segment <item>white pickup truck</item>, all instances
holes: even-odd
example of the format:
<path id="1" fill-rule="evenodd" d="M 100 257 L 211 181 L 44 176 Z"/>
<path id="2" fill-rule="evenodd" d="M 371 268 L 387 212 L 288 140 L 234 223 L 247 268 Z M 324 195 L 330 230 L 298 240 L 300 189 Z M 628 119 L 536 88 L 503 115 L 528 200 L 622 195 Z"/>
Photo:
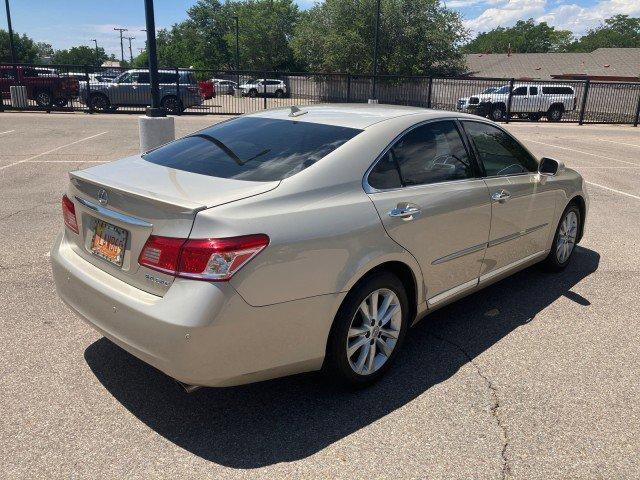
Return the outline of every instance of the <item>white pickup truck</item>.
<path id="1" fill-rule="evenodd" d="M 511 115 L 525 116 L 534 122 L 545 116 L 549 122 L 559 122 L 565 112 L 576 110 L 577 101 L 574 89 L 569 85 L 549 84 L 532 84 L 518 83 L 513 86 L 510 111 Z M 509 85 L 505 85 L 490 93 L 470 97 L 466 109 L 469 113 L 475 113 L 482 116 L 487 116 L 496 121 L 500 121 L 506 119 L 507 108 L 509 95 Z"/>

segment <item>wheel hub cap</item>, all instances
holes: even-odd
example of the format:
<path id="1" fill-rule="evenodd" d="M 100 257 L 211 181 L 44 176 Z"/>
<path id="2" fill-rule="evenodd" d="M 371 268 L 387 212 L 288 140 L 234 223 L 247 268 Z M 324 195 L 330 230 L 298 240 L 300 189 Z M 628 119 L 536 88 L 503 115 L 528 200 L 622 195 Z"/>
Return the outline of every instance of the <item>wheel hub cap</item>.
<path id="1" fill-rule="evenodd" d="M 361 375 L 368 375 L 373 373 L 386 363 L 394 349 L 399 335 L 402 319 L 402 312 L 400 303 L 397 296 L 392 290 L 382 288 L 374 291 L 363 301 L 352 320 L 347 339 L 347 355 L 349 363 L 353 371 Z"/>
<path id="2" fill-rule="evenodd" d="M 574 248 L 577 235 L 578 221 L 576 213 L 573 210 L 567 213 L 560 225 L 556 247 L 556 257 L 559 263 L 563 263 L 567 261 Z"/>

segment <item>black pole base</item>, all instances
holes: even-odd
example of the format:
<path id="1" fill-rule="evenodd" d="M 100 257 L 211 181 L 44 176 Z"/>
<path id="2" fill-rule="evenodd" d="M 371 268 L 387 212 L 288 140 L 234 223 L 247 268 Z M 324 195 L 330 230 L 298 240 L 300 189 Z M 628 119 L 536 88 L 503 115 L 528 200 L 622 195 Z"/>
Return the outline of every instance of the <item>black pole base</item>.
<path id="1" fill-rule="evenodd" d="M 166 116 L 166 112 L 163 108 L 159 108 L 147 107 L 146 110 L 146 116 L 151 117 L 164 117 Z"/>

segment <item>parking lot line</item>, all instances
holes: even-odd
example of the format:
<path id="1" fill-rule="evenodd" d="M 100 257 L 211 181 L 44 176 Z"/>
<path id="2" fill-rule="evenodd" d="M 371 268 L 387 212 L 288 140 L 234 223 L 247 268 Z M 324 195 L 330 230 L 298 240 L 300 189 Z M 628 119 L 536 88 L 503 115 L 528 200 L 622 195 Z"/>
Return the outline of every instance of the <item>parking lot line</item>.
<path id="1" fill-rule="evenodd" d="M 2 135 L 14 132 L 16 130 L 10 130 L 8 131 L 0 132 L 0 135 Z"/>
<path id="2" fill-rule="evenodd" d="M 594 186 L 613 192 L 622 195 L 630 197 L 636 199 L 640 200 L 640 196 L 635 195 L 622 191 L 614 189 L 610 187 L 587 181 L 584 183 Z"/>
<path id="3" fill-rule="evenodd" d="M 627 143 L 616 141 L 604 139 L 600 138 L 599 141 L 602 141 L 612 143 L 619 145 L 631 146 L 632 147 L 640 148 L 640 145 Z"/>
<path id="4" fill-rule="evenodd" d="M 81 142 L 95 138 L 109 132 L 105 131 L 76 141 L 54 148 L 50 150 L 16 162 L 0 167 L 0 171 L 10 167 L 27 162 L 29 162 L 35 159 L 40 157 Z"/>
<path id="5" fill-rule="evenodd" d="M 583 154 L 601 158 L 618 162 L 636 166 L 640 165 L 639 163 L 632 162 L 618 159 L 580 150 L 577 150 L 572 148 L 555 145 L 529 139 L 525 141 L 559 149 L 571 151 Z"/>

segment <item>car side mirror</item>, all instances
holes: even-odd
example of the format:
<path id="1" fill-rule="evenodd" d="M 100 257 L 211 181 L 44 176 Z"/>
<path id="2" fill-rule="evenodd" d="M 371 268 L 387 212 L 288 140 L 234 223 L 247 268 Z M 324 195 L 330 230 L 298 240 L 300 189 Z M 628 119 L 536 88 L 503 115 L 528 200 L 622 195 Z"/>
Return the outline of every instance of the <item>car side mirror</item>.
<path id="1" fill-rule="evenodd" d="M 547 157 L 543 157 L 540 162 L 539 166 L 538 171 L 541 175 L 550 176 L 554 176 L 564 170 L 564 166 L 563 162 L 557 160 L 552 158 Z"/>

